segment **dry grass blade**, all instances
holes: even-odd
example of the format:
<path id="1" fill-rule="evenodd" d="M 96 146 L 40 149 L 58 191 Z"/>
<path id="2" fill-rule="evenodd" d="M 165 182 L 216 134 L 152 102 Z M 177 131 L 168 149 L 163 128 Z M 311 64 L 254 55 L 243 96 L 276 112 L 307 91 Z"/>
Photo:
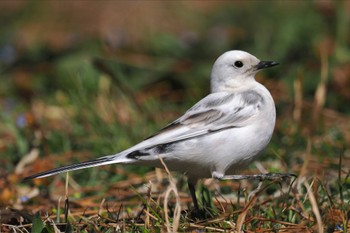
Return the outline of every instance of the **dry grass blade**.
<path id="1" fill-rule="evenodd" d="M 40 151 L 36 148 L 33 148 L 30 152 L 23 157 L 17 165 L 15 169 L 15 173 L 18 174 L 24 173 L 23 172 L 23 171 L 26 165 L 34 162 L 38 159 Z"/>
<path id="2" fill-rule="evenodd" d="M 98 211 L 98 215 L 102 215 L 103 207 L 104 204 L 106 199 L 104 197 L 100 203 L 100 205 Z"/>
<path id="3" fill-rule="evenodd" d="M 313 123 L 316 123 L 318 119 L 319 114 L 323 107 L 325 103 L 326 99 L 326 92 L 327 92 L 326 88 L 329 70 L 329 66 L 328 59 L 327 51 L 325 47 L 321 47 L 320 51 L 321 63 L 321 69 L 320 80 L 315 93 L 314 100 L 315 107 L 314 110 L 313 115 L 315 122 Z"/>
<path id="4" fill-rule="evenodd" d="M 316 218 L 317 224 L 317 228 L 319 233 L 323 233 L 324 232 L 323 227 L 322 219 L 320 213 L 316 199 L 314 194 L 310 185 L 305 181 L 304 184 L 307 190 L 307 195 L 308 193 L 309 198 L 312 208 L 312 210 Z"/>
<path id="5" fill-rule="evenodd" d="M 237 225 L 237 231 L 240 232 L 241 232 L 243 225 L 244 222 L 247 214 L 250 208 L 253 206 L 257 199 L 257 197 L 267 186 L 262 189 L 261 188 L 261 183 L 262 185 L 261 181 L 257 189 L 252 192 L 249 196 L 250 198 L 248 203 L 245 207 L 241 214 L 239 214 L 236 225 Z"/>
<path id="6" fill-rule="evenodd" d="M 55 223 L 52 219 L 48 218 L 48 222 L 49 221 L 51 226 L 53 227 L 54 233 L 61 233 L 61 232 L 58 228 Z"/>
<path id="7" fill-rule="evenodd" d="M 294 102 L 293 119 L 298 123 L 299 123 L 301 118 L 302 113 L 303 101 L 303 88 L 302 84 L 303 80 L 303 76 L 300 71 L 299 73 L 294 81 Z"/>
<path id="8" fill-rule="evenodd" d="M 254 217 L 251 219 L 253 219 L 261 221 L 265 221 L 278 223 L 282 225 L 295 227 L 302 228 L 307 228 L 304 226 L 300 226 L 299 224 L 287 222 L 286 221 L 282 221 L 274 219 L 269 219 L 258 217 Z"/>
<path id="9" fill-rule="evenodd" d="M 159 158 L 166 171 L 168 175 L 169 181 L 169 186 L 166 191 L 164 199 L 164 208 L 167 231 L 168 232 L 178 232 L 178 230 L 180 222 L 181 211 L 180 198 L 176 185 L 176 183 L 174 179 L 163 160 L 159 155 Z M 168 203 L 170 196 L 170 195 L 173 191 L 176 201 L 175 209 L 174 211 L 173 222 L 172 227 L 169 220 L 168 209 Z"/>
<path id="10" fill-rule="evenodd" d="M 208 230 L 208 232 L 227 232 L 227 230 L 226 229 L 222 229 L 214 227 L 204 226 L 198 224 L 192 223 L 190 223 L 189 227 L 190 225 L 190 227 L 204 230 Z"/>
<path id="11" fill-rule="evenodd" d="M 23 233 L 21 232 L 29 233 L 29 232 L 25 227 L 25 225 L 19 226 L 8 224 L 1 224 L 2 227 L 8 227 L 11 231 L 12 232 L 19 232 Z M 2 232 L 2 230 L 1 230 L 2 228 L 0 228 L 0 232 Z M 6 232 L 8 231 L 3 231 Z"/>
<path id="12" fill-rule="evenodd" d="M 57 204 L 57 209 L 56 222 L 59 223 L 60 223 L 60 206 L 62 197 L 59 197 Z"/>
<path id="13" fill-rule="evenodd" d="M 304 161 L 300 170 L 298 177 L 298 183 L 299 183 L 301 179 L 305 178 L 305 176 L 307 173 L 308 167 L 311 157 L 312 140 L 309 136 L 307 139 L 307 143 L 306 152 L 305 150 L 306 155 L 304 157 Z"/>
<path id="14" fill-rule="evenodd" d="M 149 185 L 147 193 L 147 203 L 145 207 L 144 211 L 146 214 L 145 223 L 145 227 L 149 228 L 150 226 L 150 216 L 151 216 L 150 214 L 149 207 L 151 203 L 151 197 L 152 189 L 152 185 L 151 181 L 149 181 Z"/>

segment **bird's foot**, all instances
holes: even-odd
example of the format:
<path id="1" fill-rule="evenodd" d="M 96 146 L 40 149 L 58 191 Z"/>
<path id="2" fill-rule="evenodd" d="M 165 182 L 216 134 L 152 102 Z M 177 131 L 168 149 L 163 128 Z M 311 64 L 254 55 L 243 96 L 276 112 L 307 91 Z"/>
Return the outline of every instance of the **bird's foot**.
<path id="1" fill-rule="evenodd" d="M 229 175 L 225 176 L 215 177 L 213 178 L 217 178 L 219 180 L 241 180 L 245 179 L 252 180 L 257 180 L 261 181 L 266 180 L 275 181 L 280 180 L 284 181 L 288 180 L 292 178 L 296 178 L 297 177 L 295 174 L 287 173 L 266 173 L 264 174 L 243 175 Z"/>

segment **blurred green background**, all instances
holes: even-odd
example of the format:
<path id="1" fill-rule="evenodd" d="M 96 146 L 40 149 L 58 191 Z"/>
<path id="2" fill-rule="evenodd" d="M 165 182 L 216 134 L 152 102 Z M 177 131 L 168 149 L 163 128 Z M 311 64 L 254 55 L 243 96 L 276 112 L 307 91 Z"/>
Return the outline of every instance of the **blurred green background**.
<path id="1" fill-rule="evenodd" d="M 274 60 L 280 62 L 279 66 L 259 73 L 257 79 L 268 87 L 275 99 L 278 117 L 275 134 L 261 160 L 269 171 L 299 172 L 307 154 L 312 156 L 307 172 L 315 174 L 326 174 L 328 167 L 335 166 L 340 153 L 349 159 L 350 123 L 350 1 L 138 1 L 0 1 L 0 147 L 1 177 L 14 173 L 19 161 L 36 147 L 39 158 L 16 173 L 23 176 L 51 168 L 118 152 L 140 141 L 176 118 L 208 93 L 211 67 L 216 58 L 225 51 L 234 49 L 245 50 L 263 60 Z M 75 172 L 74 176 L 82 184 L 100 182 L 104 176 L 112 182 L 124 178 L 109 168 Z M 124 169 L 141 174 L 150 169 L 129 166 Z M 312 144 L 307 151 L 308 140 Z"/>

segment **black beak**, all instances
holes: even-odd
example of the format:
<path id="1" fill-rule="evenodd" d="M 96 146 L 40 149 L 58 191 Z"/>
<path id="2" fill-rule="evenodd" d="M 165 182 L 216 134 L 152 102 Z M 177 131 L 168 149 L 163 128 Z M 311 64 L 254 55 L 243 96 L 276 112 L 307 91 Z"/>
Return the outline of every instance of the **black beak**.
<path id="1" fill-rule="evenodd" d="M 279 65 L 279 63 L 274 61 L 261 61 L 256 65 L 256 69 L 258 70 L 267 68 L 272 67 L 278 65 Z"/>

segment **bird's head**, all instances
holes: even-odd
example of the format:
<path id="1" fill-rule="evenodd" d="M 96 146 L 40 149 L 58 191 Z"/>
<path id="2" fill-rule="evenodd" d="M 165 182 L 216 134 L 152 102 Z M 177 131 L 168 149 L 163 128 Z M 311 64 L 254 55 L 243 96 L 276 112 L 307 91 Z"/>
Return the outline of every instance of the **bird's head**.
<path id="1" fill-rule="evenodd" d="M 214 63 L 211 75 L 211 80 L 212 92 L 215 92 L 242 86 L 249 82 L 254 81 L 254 77 L 257 72 L 262 69 L 278 65 L 278 63 L 273 61 L 261 61 L 254 56 L 246 52 L 238 50 L 233 50 L 224 53 Z"/>

